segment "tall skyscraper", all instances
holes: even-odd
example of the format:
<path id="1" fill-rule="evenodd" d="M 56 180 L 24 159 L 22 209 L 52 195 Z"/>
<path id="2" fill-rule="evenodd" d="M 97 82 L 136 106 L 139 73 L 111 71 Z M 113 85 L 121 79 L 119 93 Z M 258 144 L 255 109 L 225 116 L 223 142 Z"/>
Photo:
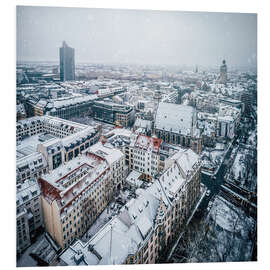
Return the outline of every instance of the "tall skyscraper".
<path id="1" fill-rule="evenodd" d="M 220 68 L 220 82 L 222 83 L 226 83 L 227 81 L 227 67 L 225 59 L 224 61 L 223 59 L 222 64 Z"/>
<path id="2" fill-rule="evenodd" d="M 74 54 L 75 54 L 74 50 L 75 49 L 68 46 L 64 40 L 61 47 L 59 48 L 60 60 L 60 80 L 63 81 L 75 80 L 75 65 Z"/>

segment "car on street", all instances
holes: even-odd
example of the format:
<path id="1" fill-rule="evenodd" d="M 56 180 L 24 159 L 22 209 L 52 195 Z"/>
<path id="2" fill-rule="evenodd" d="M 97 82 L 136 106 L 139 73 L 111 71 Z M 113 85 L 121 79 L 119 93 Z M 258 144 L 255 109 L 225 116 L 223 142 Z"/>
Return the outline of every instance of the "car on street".
<path id="1" fill-rule="evenodd" d="M 208 190 L 206 192 L 206 196 L 209 196 L 211 192 L 212 191 Z"/>

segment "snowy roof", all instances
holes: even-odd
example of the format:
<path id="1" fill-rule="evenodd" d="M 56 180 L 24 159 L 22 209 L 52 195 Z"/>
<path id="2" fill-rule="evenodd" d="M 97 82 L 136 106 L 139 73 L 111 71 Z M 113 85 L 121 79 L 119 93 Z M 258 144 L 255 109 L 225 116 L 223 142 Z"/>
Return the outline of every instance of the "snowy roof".
<path id="1" fill-rule="evenodd" d="M 129 174 L 126 179 L 126 182 L 131 185 L 134 185 L 138 187 L 143 183 L 143 181 L 138 179 L 141 177 L 142 173 L 134 170 L 132 170 Z"/>
<path id="2" fill-rule="evenodd" d="M 134 126 L 146 129 L 151 129 L 151 126 L 152 124 L 150 120 L 140 119 L 142 118 L 137 118 L 134 124 Z"/>
<path id="3" fill-rule="evenodd" d="M 155 122 L 155 128 L 158 129 L 185 135 L 191 135 L 192 137 L 193 131 L 193 124 L 195 120 L 195 116 L 196 116 L 194 107 L 189 106 L 170 103 L 159 103 L 159 105 L 156 113 Z"/>
<path id="4" fill-rule="evenodd" d="M 193 150 L 189 149 L 184 149 L 186 150 L 179 151 L 174 154 L 171 158 L 171 159 L 176 160 L 176 161 L 182 170 L 185 175 L 188 175 L 190 171 L 191 172 L 198 166 L 200 162 L 200 158 L 198 154 L 196 154 Z"/>
<path id="5" fill-rule="evenodd" d="M 76 253 L 77 255 L 79 248 L 84 255 L 85 262 L 90 265 L 117 264 L 123 264 L 129 254 L 135 254 L 140 244 L 141 246 L 148 238 L 149 234 L 154 226 L 156 213 L 159 207 L 159 199 L 154 196 L 149 192 L 142 190 L 140 195 L 135 199 L 130 200 L 127 205 L 122 207 L 120 214 L 106 224 L 85 244 L 81 243 L 81 241 L 77 241 L 62 254 L 60 258 L 69 265 L 77 265 L 73 258 Z M 98 254 L 99 258 L 95 255 Z"/>
<path id="6" fill-rule="evenodd" d="M 52 171 L 44 175 L 40 179 L 41 185 L 42 187 L 44 182 L 51 186 L 51 190 L 47 191 L 46 187 L 43 191 L 44 197 L 50 202 L 57 200 L 60 210 L 71 206 L 71 202 L 78 197 L 88 188 L 94 184 L 96 180 L 100 178 L 109 168 L 107 162 L 102 158 L 94 154 L 85 152 L 83 155 L 69 161 L 68 163 L 60 165 L 59 167 Z"/>
<path id="7" fill-rule="evenodd" d="M 49 101 L 53 104 L 53 107 L 58 109 L 63 107 L 68 106 L 79 104 L 83 102 L 87 102 L 95 100 L 98 98 L 97 95 L 86 95 L 82 96 L 78 96 L 58 99 L 53 99 Z"/>
<path id="8" fill-rule="evenodd" d="M 157 138 L 152 137 L 141 134 L 139 134 L 136 138 L 136 136 L 133 138 L 131 139 L 135 139 L 134 145 L 135 147 L 143 149 L 148 151 L 152 151 L 159 152 L 160 146 L 162 142 L 162 140 Z"/>
<path id="9" fill-rule="evenodd" d="M 18 207 L 30 201 L 34 198 L 40 195 L 40 190 L 36 179 L 30 179 L 32 180 L 27 180 L 22 184 L 18 184 L 16 188 L 17 188 L 16 197 L 16 206 Z"/>
<path id="10" fill-rule="evenodd" d="M 26 169 L 40 169 L 41 167 L 43 168 L 47 166 L 47 162 L 45 158 L 41 153 L 35 152 L 31 154 L 26 156 L 20 157 L 17 156 L 16 167 L 18 171 L 23 171 Z"/>
<path id="11" fill-rule="evenodd" d="M 224 121 L 232 121 L 239 117 L 240 116 L 240 112 L 241 110 L 237 108 L 227 105 L 220 105 L 219 108 L 219 112 L 218 117 L 219 121 L 223 120 Z"/>
<path id="12" fill-rule="evenodd" d="M 104 145 L 100 142 L 99 142 L 88 148 L 88 151 L 96 154 L 97 155 L 102 157 L 107 160 L 107 162 L 111 165 L 119 160 L 124 157 L 124 154 L 119 150 L 113 147 L 106 146 Z"/>
<path id="13" fill-rule="evenodd" d="M 121 136 L 130 137 L 132 133 L 132 131 L 128 129 L 122 128 L 114 128 L 114 129 L 110 131 L 106 134 L 105 135 L 106 137 L 113 136 L 111 137 L 116 136 Z"/>
<path id="14" fill-rule="evenodd" d="M 17 106 L 16 104 L 16 109 L 17 113 L 23 114 L 27 113 L 25 111 L 24 105 L 22 104 L 18 104 Z"/>

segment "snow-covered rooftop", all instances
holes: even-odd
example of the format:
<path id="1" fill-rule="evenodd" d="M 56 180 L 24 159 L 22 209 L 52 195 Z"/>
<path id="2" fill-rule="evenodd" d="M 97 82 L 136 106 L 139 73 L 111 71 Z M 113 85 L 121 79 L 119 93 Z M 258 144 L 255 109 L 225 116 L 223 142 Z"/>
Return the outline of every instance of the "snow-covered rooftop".
<path id="1" fill-rule="evenodd" d="M 30 179 L 32 180 L 27 180 L 22 184 L 17 185 L 16 200 L 16 206 L 18 207 L 30 201 L 34 198 L 40 195 L 40 190 L 36 179 Z"/>
<path id="2" fill-rule="evenodd" d="M 48 173 L 43 175 L 40 180 L 41 186 L 43 187 L 46 182 L 51 188 L 52 189 L 42 188 L 44 197 L 50 202 L 57 200 L 60 210 L 69 207 L 71 202 L 76 198 L 80 196 L 84 190 L 85 190 L 89 187 L 107 171 L 109 167 L 106 161 L 101 157 L 91 153 L 86 152 L 82 155 L 69 161 L 67 164 L 63 164 L 54 170 Z"/>
<path id="3" fill-rule="evenodd" d="M 195 120 L 196 114 L 195 110 L 193 107 L 189 106 L 170 103 L 159 103 L 159 105 L 156 113 L 155 122 L 155 128 L 161 130 L 172 132 L 179 134 L 188 135 L 192 136 L 193 132 L 193 125 L 195 124 L 196 118 Z"/>
<path id="4" fill-rule="evenodd" d="M 152 151 L 159 152 L 160 146 L 162 142 L 162 140 L 157 138 L 152 137 L 141 134 L 140 134 L 136 137 L 135 135 L 134 140 L 135 138 L 134 145 L 135 147 L 143 149 L 148 151 Z"/>
<path id="5" fill-rule="evenodd" d="M 122 159 L 120 158 L 124 158 L 124 154 L 119 150 L 113 147 L 103 145 L 100 141 L 89 148 L 88 149 L 87 151 L 94 153 L 97 155 L 102 157 L 107 160 L 107 162 L 111 165 L 120 160 Z"/>

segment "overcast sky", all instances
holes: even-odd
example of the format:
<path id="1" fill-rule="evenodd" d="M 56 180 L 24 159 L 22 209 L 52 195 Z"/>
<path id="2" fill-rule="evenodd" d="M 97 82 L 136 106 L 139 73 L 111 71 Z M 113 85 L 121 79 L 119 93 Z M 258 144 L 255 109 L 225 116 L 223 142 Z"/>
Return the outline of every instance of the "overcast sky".
<path id="1" fill-rule="evenodd" d="M 221 13 L 189 12 L 173 11 L 150 11 L 77 8 L 35 7 L 26 7 L 18 6 L 17 11 L 17 61 L 59 61 L 59 48 L 64 40 L 75 49 L 75 62 L 102 63 L 121 63 L 191 65 L 219 66 L 224 56 L 229 66 L 253 66 L 257 60 L 257 14 Z"/>

